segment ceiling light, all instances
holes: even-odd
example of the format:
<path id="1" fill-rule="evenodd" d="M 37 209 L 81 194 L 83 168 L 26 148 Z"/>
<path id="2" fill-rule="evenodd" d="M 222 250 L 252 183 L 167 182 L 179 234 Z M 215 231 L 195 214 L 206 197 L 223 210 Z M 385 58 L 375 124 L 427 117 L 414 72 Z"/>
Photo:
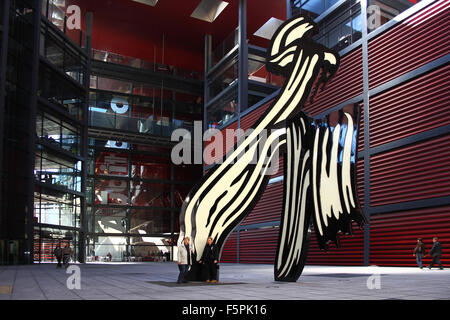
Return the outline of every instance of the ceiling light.
<path id="1" fill-rule="evenodd" d="M 216 19 L 229 3 L 224 1 L 218 0 L 202 0 L 200 3 L 191 15 L 191 17 L 212 23 Z"/>
<path id="2" fill-rule="evenodd" d="M 273 17 L 271 17 L 268 21 L 255 32 L 254 35 L 257 36 L 270 40 L 275 32 L 278 28 L 284 21 L 281 20 Z"/>

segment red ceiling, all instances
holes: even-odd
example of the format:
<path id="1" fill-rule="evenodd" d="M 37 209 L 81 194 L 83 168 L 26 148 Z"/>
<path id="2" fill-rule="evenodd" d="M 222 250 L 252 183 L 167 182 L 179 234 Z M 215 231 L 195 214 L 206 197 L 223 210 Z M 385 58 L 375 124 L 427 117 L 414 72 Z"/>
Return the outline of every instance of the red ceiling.
<path id="1" fill-rule="evenodd" d="M 93 37 L 93 47 L 100 49 L 148 60 L 154 60 L 154 51 L 156 50 L 156 62 L 162 62 L 162 39 L 164 33 L 164 62 L 186 68 L 195 69 L 200 71 L 203 69 L 204 35 L 210 33 L 213 37 L 213 48 L 218 44 L 238 26 L 238 12 L 239 0 L 228 0 L 229 4 L 213 23 L 206 22 L 189 17 L 201 0 L 159 0 L 155 7 L 146 5 L 129 0 L 104 0 L 100 1 L 88 0 L 67 0 L 67 4 L 76 4 L 80 6 L 83 15 L 89 11 L 94 12 Z M 269 41 L 253 36 L 253 33 L 263 25 L 271 16 L 284 20 L 286 15 L 286 0 L 247 0 L 247 32 L 250 43 L 266 47 Z"/>

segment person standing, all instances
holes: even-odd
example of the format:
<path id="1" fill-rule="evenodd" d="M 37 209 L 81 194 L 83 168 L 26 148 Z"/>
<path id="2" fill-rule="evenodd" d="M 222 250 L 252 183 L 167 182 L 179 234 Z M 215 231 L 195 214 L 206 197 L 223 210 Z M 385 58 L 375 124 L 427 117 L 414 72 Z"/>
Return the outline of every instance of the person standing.
<path id="1" fill-rule="evenodd" d="M 199 263 L 205 265 L 206 277 L 206 282 L 210 282 L 217 283 L 217 274 L 219 254 L 217 246 L 213 243 L 213 239 L 214 238 L 210 237 L 207 239 L 207 243 L 203 251 L 202 257 Z"/>
<path id="2" fill-rule="evenodd" d="M 178 265 L 180 273 L 179 274 L 178 278 L 177 283 L 187 283 L 187 281 L 186 276 L 190 266 L 192 265 L 193 246 L 190 245 L 190 239 L 189 237 L 185 237 L 178 247 Z"/>
<path id="3" fill-rule="evenodd" d="M 433 264 L 437 263 L 441 271 L 443 268 L 442 264 L 440 260 L 440 256 L 442 255 L 442 248 L 441 244 L 438 240 L 438 237 L 434 237 L 433 240 L 433 246 L 430 251 L 430 255 L 431 255 L 433 259 L 431 263 L 428 268 L 430 269 L 435 265 Z"/>
<path id="4" fill-rule="evenodd" d="M 69 244 L 67 244 L 65 248 L 63 250 L 63 262 L 66 269 L 69 267 L 69 263 L 71 258 L 72 258 L 73 254 L 72 249 L 71 249 Z"/>
<path id="5" fill-rule="evenodd" d="M 414 256 L 416 257 L 416 261 L 420 269 L 424 269 L 423 268 L 422 260 L 425 255 L 425 246 L 422 240 L 422 238 L 418 238 L 417 240 L 417 244 L 414 250 Z"/>
<path id="6" fill-rule="evenodd" d="M 54 252 L 54 254 L 57 260 L 57 264 L 56 268 L 62 268 L 62 264 L 61 263 L 63 256 L 63 249 L 62 249 L 59 244 L 55 249 Z"/>

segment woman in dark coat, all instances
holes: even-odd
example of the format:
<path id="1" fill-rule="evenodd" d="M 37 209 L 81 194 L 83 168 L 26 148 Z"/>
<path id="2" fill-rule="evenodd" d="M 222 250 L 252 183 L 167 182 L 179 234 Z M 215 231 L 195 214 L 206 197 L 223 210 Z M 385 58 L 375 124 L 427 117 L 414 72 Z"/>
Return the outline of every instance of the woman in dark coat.
<path id="1" fill-rule="evenodd" d="M 219 254 L 217 246 L 213 242 L 212 237 L 209 237 L 206 245 L 203 251 L 202 257 L 199 263 L 204 265 L 206 276 L 206 282 L 210 282 L 217 283 L 217 273 Z"/>
<path id="2" fill-rule="evenodd" d="M 417 244 L 414 250 L 414 256 L 416 257 L 416 261 L 420 269 L 424 268 L 423 267 L 422 263 L 422 259 L 425 255 L 425 246 L 422 240 L 422 238 L 418 238 L 417 240 Z"/>

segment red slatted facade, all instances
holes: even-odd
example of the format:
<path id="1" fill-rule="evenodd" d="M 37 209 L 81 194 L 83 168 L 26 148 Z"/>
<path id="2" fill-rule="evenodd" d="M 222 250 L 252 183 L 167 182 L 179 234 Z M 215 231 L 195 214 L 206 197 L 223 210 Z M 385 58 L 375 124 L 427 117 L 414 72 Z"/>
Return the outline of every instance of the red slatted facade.
<path id="1" fill-rule="evenodd" d="M 310 265 L 363 265 L 364 238 L 364 234 L 363 230 L 359 229 L 355 223 L 353 223 L 353 235 L 340 235 L 340 248 L 337 249 L 334 244 L 330 244 L 328 251 L 320 250 L 316 238 L 314 228 L 312 226 L 312 231 L 308 254 L 307 261 L 306 263 Z"/>
<path id="2" fill-rule="evenodd" d="M 358 138 L 357 151 L 359 152 L 363 152 L 364 150 L 364 105 L 365 104 L 361 103 L 359 104 L 361 113 L 360 116 L 359 129 Z"/>
<path id="3" fill-rule="evenodd" d="M 423 65 L 448 53 L 450 48 L 450 14 L 448 0 L 443 0 L 437 2 L 418 12 L 396 27 L 391 29 L 377 37 L 369 41 L 369 83 L 371 89 Z"/>
<path id="4" fill-rule="evenodd" d="M 280 182 L 269 185 L 255 207 L 252 211 L 244 220 L 240 225 L 246 225 L 274 221 L 280 221 L 281 217 L 282 207 L 283 197 L 282 199 L 283 187 L 283 182 Z"/>
<path id="5" fill-rule="evenodd" d="M 312 104 L 308 101 L 305 105 L 305 110 L 313 116 L 325 111 L 330 108 L 335 106 L 361 94 L 363 89 L 362 70 L 362 49 L 359 47 L 341 58 L 341 63 L 338 71 L 334 77 L 326 84 L 325 90 L 318 92 Z"/>
<path id="6" fill-rule="evenodd" d="M 450 135 L 446 135 L 441 137 L 376 155 L 371 158 L 371 187 L 370 192 L 371 206 L 377 206 L 417 200 L 437 197 L 450 196 L 450 181 L 449 177 L 450 167 Z"/>
<path id="7" fill-rule="evenodd" d="M 261 106 L 249 113 L 242 117 L 240 122 L 241 128 L 241 129 L 246 130 L 252 127 L 255 123 L 263 114 L 266 111 L 273 101 L 272 100 Z"/>
<path id="8" fill-rule="evenodd" d="M 275 227 L 276 228 L 257 229 L 240 232 L 240 246 L 239 257 L 240 263 L 252 263 L 273 264 L 275 260 L 275 255 L 277 247 L 279 228 Z"/>
<path id="9" fill-rule="evenodd" d="M 357 161 L 357 178 L 356 176 L 357 182 L 357 190 L 358 198 L 361 208 L 365 207 L 364 206 L 364 159 L 361 159 Z"/>
<path id="10" fill-rule="evenodd" d="M 236 250 L 237 246 L 237 232 L 233 232 L 228 238 L 225 243 L 222 250 L 221 257 L 221 262 L 232 263 L 236 263 L 237 261 L 237 254 Z"/>
<path id="11" fill-rule="evenodd" d="M 450 258 L 449 254 L 450 250 L 450 206 L 437 207 L 390 213 L 372 215 L 371 222 L 370 263 L 382 266 L 416 266 L 416 262 L 413 256 L 413 250 L 417 241 L 417 238 L 421 237 L 425 243 L 427 254 L 431 248 L 433 236 L 437 236 L 442 245 L 443 253 L 441 261 L 444 265 L 450 265 Z M 429 256 L 423 259 L 424 265 L 429 265 L 432 259 Z"/>
<path id="12" fill-rule="evenodd" d="M 447 90 L 450 86 L 449 65 L 443 67 L 409 81 L 375 96 L 370 98 L 370 141 L 371 147 L 377 146 L 441 126 L 450 124 L 450 97 Z"/>

